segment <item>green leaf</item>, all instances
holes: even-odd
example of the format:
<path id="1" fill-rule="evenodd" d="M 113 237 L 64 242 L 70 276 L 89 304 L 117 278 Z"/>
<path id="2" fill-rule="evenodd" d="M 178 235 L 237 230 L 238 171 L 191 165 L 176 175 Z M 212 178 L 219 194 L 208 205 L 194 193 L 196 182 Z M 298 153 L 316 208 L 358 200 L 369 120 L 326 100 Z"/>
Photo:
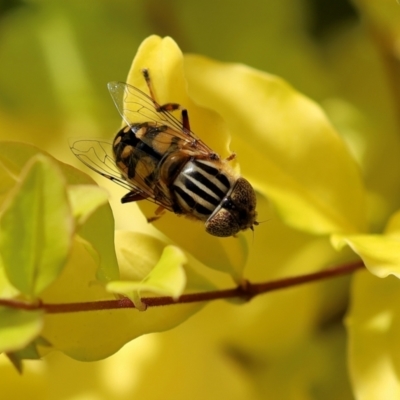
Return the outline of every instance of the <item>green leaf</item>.
<path id="1" fill-rule="evenodd" d="M 13 352 L 24 348 L 40 334 L 43 324 L 43 312 L 39 311 L 26 311 L 4 307 L 0 307 L 0 353 L 5 352 Z"/>
<path id="2" fill-rule="evenodd" d="M 107 290 L 116 293 L 125 295 L 132 298 L 133 292 L 137 292 L 139 296 L 143 292 L 148 292 L 160 295 L 170 296 L 177 298 L 182 294 L 185 287 L 186 279 L 183 264 L 187 263 L 187 259 L 183 252 L 178 248 L 174 246 L 166 246 L 159 261 L 144 279 L 140 281 L 118 281 L 110 282 L 107 286 Z"/>
<path id="3" fill-rule="evenodd" d="M 64 179 L 56 164 L 44 156 L 39 154 L 28 163 L 21 173 L 20 181 L 10 193 L 2 207 L 0 221 L 0 252 L 5 270 L 10 281 L 15 287 L 23 293 L 30 296 L 36 296 L 56 279 L 61 272 L 69 253 L 70 246 L 73 229 L 73 221 L 71 215 L 66 192 Z"/>
<path id="4" fill-rule="evenodd" d="M 105 282 L 114 279 L 118 279 L 118 267 L 116 259 L 113 240 L 114 232 L 114 224 L 113 217 L 110 206 L 106 203 L 106 195 L 103 189 L 98 188 L 90 177 L 79 170 L 71 166 L 60 162 L 56 160 L 47 153 L 29 144 L 13 142 L 0 142 L 0 162 L 9 177 L 16 179 L 23 169 L 26 163 L 34 156 L 38 154 L 43 154 L 57 164 L 70 186 L 67 187 L 69 199 L 76 222 L 80 229 L 79 234 L 86 242 L 88 249 L 95 258 L 99 264 L 98 279 Z"/>

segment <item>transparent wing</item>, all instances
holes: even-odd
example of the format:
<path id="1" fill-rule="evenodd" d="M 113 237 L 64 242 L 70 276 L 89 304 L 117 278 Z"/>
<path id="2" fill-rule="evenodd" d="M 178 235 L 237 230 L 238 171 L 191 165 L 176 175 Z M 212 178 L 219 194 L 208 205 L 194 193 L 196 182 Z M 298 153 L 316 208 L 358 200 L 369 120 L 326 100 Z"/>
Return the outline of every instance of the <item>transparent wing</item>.
<path id="1" fill-rule="evenodd" d="M 77 158 L 88 167 L 103 176 L 116 182 L 126 189 L 131 190 L 131 184 L 121 177 L 121 173 L 116 166 L 112 153 L 112 144 L 105 141 L 95 140 L 79 140 L 74 142 L 70 145 L 70 149 Z"/>
<path id="2" fill-rule="evenodd" d="M 157 111 L 152 98 L 134 86 L 121 82 L 109 82 L 108 88 L 114 103 L 119 113 L 127 125 L 131 126 L 139 122 L 153 122 L 157 124 L 166 126 L 170 128 L 165 134 L 177 137 L 183 141 L 189 147 L 199 153 L 207 155 L 215 153 L 191 131 L 187 132 L 183 131 L 182 123 L 169 112 L 164 110 Z M 146 143 L 146 138 L 141 139 Z"/>
<path id="3" fill-rule="evenodd" d="M 157 190 L 157 197 L 155 191 L 145 184 L 145 179 L 138 174 L 136 180 L 127 180 L 121 176 L 121 172 L 116 165 L 114 159 L 112 149 L 112 144 L 108 142 L 99 140 L 77 140 L 70 145 L 71 150 L 78 159 L 88 167 L 108 179 L 116 183 L 129 191 L 155 203 L 161 205 L 168 210 L 173 211 L 172 202 L 168 195 L 161 186 L 156 186 Z"/>

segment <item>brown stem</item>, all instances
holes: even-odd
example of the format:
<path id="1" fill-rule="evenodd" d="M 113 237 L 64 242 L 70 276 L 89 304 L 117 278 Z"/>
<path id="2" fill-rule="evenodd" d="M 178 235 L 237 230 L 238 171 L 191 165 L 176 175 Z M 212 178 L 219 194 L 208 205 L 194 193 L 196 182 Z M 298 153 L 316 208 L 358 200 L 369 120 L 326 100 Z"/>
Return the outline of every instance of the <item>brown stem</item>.
<path id="1" fill-rule="evenodd" d="M 149 297 L 141 299 L 143 304 L 148 307 L 163 306 L 207 301 L 232 298 L 241 298 L 245 300 L 249 300 L 258 295 L 277 290 L 312 282 L 344 275 L 349 274 L 359 269 L 365 268 L 361 260 L 353 263 L 340 266 L 309 274 L 261 283 L 254 283 L 246 282 L 245 285 L 230 289 L 187 294 L 181 296 L 175 300 L 171 297 L 166 296 L 160 297 Z M 135 308 L 134 304 L 127 298 L 123 298 L 116 300 L 109 300 L 89 302 L 70 303 L 60 304 L 49 304 L 41 303 L 33 304 L 15 300 L 4 299 L 0 299 L 0 305 L 23 310 L 42 310 L 48 314 L 88 311 L 93 311 L 128 308 Z"/>

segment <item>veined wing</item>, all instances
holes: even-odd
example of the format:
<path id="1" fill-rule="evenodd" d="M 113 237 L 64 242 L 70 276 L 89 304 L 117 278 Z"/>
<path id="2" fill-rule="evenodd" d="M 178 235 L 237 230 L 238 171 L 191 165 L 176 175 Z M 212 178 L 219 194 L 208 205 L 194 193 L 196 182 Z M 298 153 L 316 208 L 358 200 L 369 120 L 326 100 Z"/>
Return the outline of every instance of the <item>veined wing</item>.
<path id="1" fill-rule="evenodd" d="M 163 187 L 156 182 L 155 188 L 149 187 L 146 183 L 145 177 L 138 170 L 134 179 L 128 180 L 123 177 L 120 170 L 115 163 L 112 150 L 112 144 L 106 141 L 94 140 L 77 140 L 70 145 L 71 150 L 78 159 L 88 167 L 108 179 L 116 183 L 129 191 L 134 193 L 167 209 L 173 211 L 171 200 Z"/>
<path id="2" fill-rule="evenodd" d="M 130 126 L 142 122 L 153 122 L 161 126 L 166 126 L 170 128 L 165 134 L 177 137 L 186 143 L 186 147 L 190 148 L 197 153 L 203 154 L 207 156 L 215 153 L 208 146 L 191 131 L 186 133 L 183 129 L 182 123 L 169 112 L 164 110 L 157 111 L 152 98 L 139 89 L 126 83 L 120 82 L 109 82 L 108 87 L 109 91 L 119 113 L 127 125 Z M 144 143 L 147 140 L 143 138 Z"/>

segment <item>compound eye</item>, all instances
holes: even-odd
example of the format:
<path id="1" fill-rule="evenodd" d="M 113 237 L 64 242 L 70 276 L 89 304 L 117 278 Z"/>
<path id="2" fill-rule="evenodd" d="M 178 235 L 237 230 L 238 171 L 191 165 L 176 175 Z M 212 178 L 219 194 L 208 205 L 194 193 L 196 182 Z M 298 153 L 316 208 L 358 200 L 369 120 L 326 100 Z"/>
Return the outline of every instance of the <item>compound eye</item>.
<path id="1" fill-rule="evenodd" d="M 234 235 L 240 231 L 240 227 L 233 215 L 227 210 L 222 207 L 219 211 L 210 218 L 209 218 L 205 224 L 206 231 L 210 234 L 219 237 L 228 237 Z"/>

